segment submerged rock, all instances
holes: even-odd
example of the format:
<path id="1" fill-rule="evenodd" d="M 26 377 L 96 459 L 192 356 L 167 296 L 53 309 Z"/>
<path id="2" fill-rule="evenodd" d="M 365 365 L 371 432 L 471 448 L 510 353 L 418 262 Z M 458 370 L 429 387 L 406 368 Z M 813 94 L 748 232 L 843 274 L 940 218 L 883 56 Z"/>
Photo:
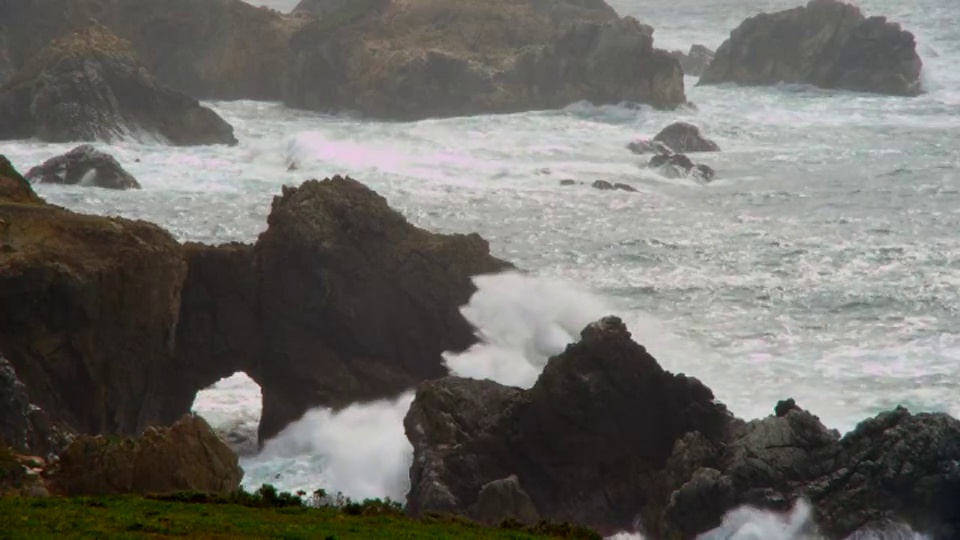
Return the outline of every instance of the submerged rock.
<path id="1" fill-rule="evenodd" d="M 134 177 L 124 169 L 116 159 L 108 154 L 99 151 L 90 145 L 81 145 L 65 154 L 51 158 L 40 165 L 30 169 L 24 177 L 31 182 L 63 184 L 78 184 L 89 185 L 111 189 L 139 189 L 140 185 Z"/>
<path id="2" fill-rule="evenodd" d="M 671 154 L 675 152 L 668 146 L 662 142 L 655 140 L 642 138 L 630 142 L 627 146 L 628 149 L 635 154 L 641 155 L 650 153 L 657 154 Z"/>
<path id="3" fill-rule="evenodd" d="M 707 165 L 694 163 L 690 158 L 683 154 L 659 154 L 652 157 L 648 165 L 649 167 L 658 169 L 660 173 L 669 178 L 692 178 L 704 181 L 709 181 L 713 179 L 715 175 L 715 171 Z"/>
<path id="4" fill-rule="evenodd" d="M 228 493 L 238 490 L 244 471 L 238 466 L 238 458 L 215 434 L 201 417 L 187 415 L 168 428 L 149 428 L 137 439 L 96 436 L 80 436 L 61 454 L 51 482 L 57 491 L 67 496 L 92 496 L 122 494 L 160 494 L 184 491 L 195 491 L 211 493 Z"/>
<path id="5" fill-rule="evenodd" d="M 424 380 L 444 376 L 447 372 L 440 355 L 447 350 L 464 350 L 476 341 L 472 328 L 459 311 L 475 291 L 471 277 L 512 267 L 489 254 L 488 243 L 477 235 L 446 235 L 430 233 L 412 225 L 380 196 L 354 179 L 338 177 L 321 181 L 307 181 L 298 188 L 283 188 L 283 195 L 274 199 L 266 230 L 254 246 L 189 246 L 190 272 L 184 290 L 178 336 L 179 373 L 185 382 L 183 392 L 189 394 L 237 371 L 244 371 L 260 385 L 264 397 L 259 437 L 264 441 L 315 406 L 342 407 L 355 402 L 394 396 Z"/>
<path id="6" fill-rule="evenodd" d="M 637 190 L 631 186 L 627 184 L 621 183 L 611 183 L 607 181 L 603 180 L 595 180 L 591 185 L 593 188 L 606 191 L 607 190 L 616 190 L 632 192 L 636 192 Z"/>
<path id="7" fill-rule="evenodd" d="M 444 3 L 389 0 L 362 0 L 340 7 L 338 2 L 320 1 L 326 12 L 295 35 L 291 44 L 291 56 L 283 87 L 283 101 L 289 106 L 318 110 L 353 110 L 373 117 L 405 120 L 462 115 L 509 112 L 562 107 L 584 99 L 599 105 L 633 101 L 670 109 L 686 102 L 680 65 L 668 52 L 653 48 L 652 29 L 630 18 L 621 19 L 604 1 L 541 0 L 468 0 Z"/>
<path id="8" fill-rule="evenodd" d="M 159 84 L 140 61 L 130 42 L 117 37 L 104 27 L 95 23 L 49 44 L 0 89 L 0 139 L 18 139 L 35 137 L 48 142 L 88 141 L 98 140 L 111 141 L 128 135 L 160 137 L 175 145 L 236 144 L 232 127 L 210 109 L 202 106 L 194 99 Z"/>
<path id="9" fill-rule="evenodd" d="M 713 51 L 703 45 L 693 44 L 687 53 L 680 50 L 671 51 L 671 55 L 678 59 L 685 75 L 700 77 L 716 55 Z"/>
<path id="10" fill-rule="evenodd" d="M 715 152 L 720 150 L 719 146 L 711 140 L 704 137 L 698 127 L 688 123 L 682 122 L 676 122 L 666 127 L 662 130 L 654 137 L 653 141 L 660 143 L 674 152 L 684 153 L 703 152 Z"/>
<path id="11" fill-rule="evenodd" d="M 744 85 L 770 85 L 780 83 L 803 83 L 823 87 L 906 96 L 914 96 L 921 93 L 920 77 L 922 62 L 916 51 L 914 35 L 882 17 L 865 17 L 857 6 L 836 0 L 812 0 L 805 6 L 769 14 L 765 13 L 750 18 L 743 22 L 717 50 L 716 56 L 704 73 L 698 84 L 733 82 Z"/>

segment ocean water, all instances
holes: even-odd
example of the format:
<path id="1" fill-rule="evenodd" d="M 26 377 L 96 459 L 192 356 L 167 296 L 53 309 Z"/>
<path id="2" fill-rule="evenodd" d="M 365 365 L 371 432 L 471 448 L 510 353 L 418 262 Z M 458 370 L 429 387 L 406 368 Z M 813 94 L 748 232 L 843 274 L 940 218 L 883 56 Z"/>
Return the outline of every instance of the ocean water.
<path id="1" fill-rule="evenodd" d="M 886 15 L 917 34 L 927 93 L 917 98 L 886 97 L 789 85 L 768 88 L 698 87 L 687 77 L 687 95 L 698 107 L 671 112 L 613 106 L 572 105 L 564 110 L 401 123 L 382 123 L 287 109 L 279 104 L 246 101 L 210 103 L 237 129 L 238 147 L 177 148 L 135 141 L 103 146 L 139 178 L 144 190 L 120 192 L 78 187 L 38 186 L 38 191 L 50 201 L 84 212 L 148 219 L 169 228 L 179 239 L 209 242 L 252 241 L 265 228 L 271 197 L 305 179 L 346 172 L 372 186 L 417 225 L 442 232 L 480 232 L 494 251 L 530 273 L 480 278 L 478 293 L 464 309 L 484 343 L 446 361 L 455 372 L 521 386 L 531 386 L 547 358 L 575 338 L 586 323 L 608 313 L 617 313 L 666 368 L 700 377 L 739 417 L 754 418 L 770 414 L 776 401 L 791 396 L 830 426 L 847 432 L 860 420 L 901 403 L 915 411 L 944 411 L 960 416 L 960 19 L 956 0 L 861 0 L 865 13 Z M 385 496 L 403 499 L 410 453 L 401 424 L 410 395 L 395 400 L 355 406 L 336 414 L 316 409 L 268 444 L 260 455 L 243 458 L 248 487 L 270 482 L 283 489 L 338 489 L 354 497 Z M 800 0 L 612 0 L 615 8 L 654 26 L 659 47 L 687 49 L 693 42 L 715 47 L 748 15 L 798 5 Z M 695 157 L 719 171 L 711 184 L 662 178 L 624 148 L 633 137 L 648 136 L 677 119 L 695 123 L 724 150 Z M 260 390 L 241 374 L 199 394 L 195 409 L 226 429 L 249 432 L 256 428 Z M 744 508 L 715 538 L 808 538 L 808 528 L 790 529 L 791 520 L 807 521 L 802 507 L 770 522 Z M 21 141 L 0 143 L 0 150 L 23 170 L 73 146 Z M 560 187 L 567 178 L 589 183 L 597 179 L 631 184 L 638 193 L 602 192 L 584 186 Z M 779 530 L 762 536 L 749 536 L 751 525 Z M 282 0 L 262 3 L 286 11 L 296 2 Z"/>

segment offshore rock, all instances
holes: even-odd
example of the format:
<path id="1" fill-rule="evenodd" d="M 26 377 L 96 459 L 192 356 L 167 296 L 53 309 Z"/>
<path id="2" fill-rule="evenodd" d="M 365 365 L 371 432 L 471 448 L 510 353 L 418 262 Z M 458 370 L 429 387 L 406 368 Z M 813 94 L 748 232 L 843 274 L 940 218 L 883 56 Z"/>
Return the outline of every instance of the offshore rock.
<path id="1" fill-rule="evenodd" d="M 371 117 L 401 120 L 559 108 L 584 99 L 597 104 L 615 104 L 626 100 L 670 109 L 686 102 L 680 65 L 668 52 L 653 48 L 652 29 L 630 18 L 620 19 L 603 0 L 467 0 L 460 2 L 380 0 L 361 0 L 335 10 L 337 2 L 319 2 L 332 9 L 301 29 L 292 39 L 290 60 L 283 87 L 283 100 L 289 106 L 326 111 L 356 111 Z"/>
<path id="2" fill-rule="evenodd" d="M 703 45 L 693 44 L 687 53 L 680 50 L 671 51 L 671 55 L 678 59 L 685 75 L 700 77 L 716 55 L 713 51 Z"/>
<path id="3" fill-rule="evenodd" d="M 19 139 L 35 137 L 50 142 L 114 140 L 128 136 L 153 138 L 159 137 L 175 145 L 236 144 L 232 127 L 214 112 L 186 95 L 158 83 L 140 61 L 132 45 L 98 24 L 92 23 L 86 27 L 49 44 L 0 89 L 0 139 Z"/>
<path id="4" fill-rule="evenodd" d="M 916 51 L 914 35 L 882 17 L 865 17 L 858 7 L 838 0 L 812 0 L 805 6 L 769 14 L 764 13 L 745 20 L 719 48 L 714 59 L 703 74 L 698 84 L 733 82 L 743 85 L 771 85 L 779 83 L 804 83 L 821 87 L 906 96 L 914 96 L 921 93 L 920 77 L 922 62 Z"/>
<path id="5" fill-rule="evenodd" d="M 658 142 L 667 147 L 674 152 L 684 153 L 703 152 L 713 152 L 720 151 L 719 146 L 711 140 L 704 137 L 698 127 L 685 122 L 677 122 L 667 126 L 663 129 L 654 137 L 653 141 Z"/>
<path id="6" fill-rule="evenodd" d="M 30 169 L 25 176 L 28 181 L 42 183 L 91 185 L 111 189 L 139 189 L 140 185 L 134 177 L 124 169 L 113 156 L 99 151 L 90 145 L 81 145 L 65 154 L 51 158 L 40 165 Z"/>
<path id="7" fill-rule="evenodd" d="M 694 163 L 690 158 L 683 154 L 659 154 L 652 157 L 648 165 L 649 167 L 658 169 L 660 173 L 669 178 L 691 178 L 703 181 L 709 181 L 713 179 L 715 175 L 715 171 L 707 165 Z"/>

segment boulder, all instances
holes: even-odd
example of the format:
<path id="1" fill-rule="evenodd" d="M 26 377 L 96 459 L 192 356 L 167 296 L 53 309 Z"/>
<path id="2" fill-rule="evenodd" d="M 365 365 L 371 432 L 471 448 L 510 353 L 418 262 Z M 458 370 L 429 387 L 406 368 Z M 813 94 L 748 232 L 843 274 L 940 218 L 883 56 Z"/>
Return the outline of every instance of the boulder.
<path id="1" fill-rule="evenodd" d="M 654 137 L 653 142 L 660 143 L 675 152 L 685 153 L 702 152 L 715 152 L 720 150 L 719 146 L 711 140 L 704 137 L 698 127 L 688 123 L 682 122 L 676 122 L 664 128 Z"/>
<path id="2" fill-rule="evenodd" d="M 178 338 L 179 372 L 191 382 L 184 391 L 190 393 L 236 371 L 244 371 L 260 385 L 264 399 L 259 435 L 264 441 L 311 408 L 321 406 L 339 408 L 355 402 L 394 396 L 425 380 L 447 374 L 441 354 L 449 350 L 464 350 L 476 341 L 472 327 L 458 311 L 475 292 L 471 277 L 512 268 L 510 264 L 490 256 L 488 243 L 477 235 L 446 235 L 430 233 L 412 225 L 380 196 L 354 179 L 336 177 L 322 181 L 309 181 L 297 188 L 284 188 L 281 196 L 274 199 L 266 230 L 254 246 L 190 247 L 190 271 L 185 288 Z"/>
<path id="3" fill-rule="evenodd" d="M 200 417 L 187 415 L 168 428 L 148 428 L 138 439 L 100 436 L 80 436 L 69 445 L 60 456 L 58 465 L 52 474 L 52 483 L 55 490 L 67 496 L 95 496 L 125 494 L 160 494 L 188 491 L 215 493 L 228 493 L 238 490 L 244 471 L 238 466 L 238 458 L 214 433 L 208 424 Z"/>
<path id="4" fill-rule="evenodd" d="M 712 61 L 715 55 L 714 51 L 702 45 L 693 44 L 687 53 L 680 50 L 675 50 L 671 52 L 672 57 L 677 58 L 685 75 L 700 77 L 705 70 Z"/>
<path id="5" fill-rule="evenodd" d="M 0 199 L 0 347 L 34 402 L 53 419 L 83 433 L 137 434 L 150 425 L 174 422 L 190 405 L 194 396 L 182 403 L 169 403 L 166 387 L 173 373 L 173 342 L 186 266 L 179 244 L 168 233 L 155 226 L 141 221 L 81 215 L 37 201 L 31 204 Z M 3 186 L 9 178 L 0 178 Z"/>
<path id="6" fill-rule="evenodd" d="M 127 136 L 142 137 L 159 137 L 176 145 L 219 144 L 236 144 L 232 127 L 214 112 L 186 95 L 158 83 L 140 61 L 130 42 L 117 37 L 103 26 L 93 23 L 84 28 L 50 43 L 0 89 L 0 139 L 19 139 L 35 137 L 50 142 L 113 140 Z"/>
<path id="7" fill-rule="evenodd" d="M 47 413 L 32 403 L 26 388 L 18 378 L 14 369 L 7 359 L 0 355 L 0 446 L 5 445 L 16 453 L 46 456 L 59 453 L 71 440 L 71 434 L 68 428 L 56 424 Z"/>
<path id="8" fill-rule="evenodd" d="M 540 517 L 528 494 L 521 487 L 518 479 L 514 474 L 509 477 L 493 481 L 484 485 L 480 490 L 476 505 L 472 512 L 478 521 L 490 525 L 497 525 L 507 520 L 511 520 L 530 525 L 540 521 Z"/>
<path id="9" fill-rule="evenodd" d="M 683 154 L 658 154 L 652 157 L 648 165 L 649 167 L 658 169 L 659 172 L 668 178 L 691 178 L 703 181 L 709 181 L 713 179 L 715 175 L 715 171 L 707 165 L 694 163 L 690 158 Z"/>
<path id="10" fill-rule="evenodd" d="M 42 199 L 34 192 L 29 182 L 16 170 L 5 156 L 0 155 L 0 203 L 44 204 Z M 0 227 L 4 227 L 6 222 L 0 221 Z M 0 245 L 0 253 L 2 253 L 2 245 Z"/>
<path id="11" fill-rule="evenodd" d="M 53 157 L 42 164 L 32 168 L 26 173 L 25 177 L 28 181 L 40 183 L 69 184 L 77 184 L 101 187 L 111 189 L 139 189 L 140 185 L 134 177 L 124 169 L 116 159 L 110 155 L 99 151 L 90 145 L 81 145 L 65 154 Z"/>
<path id="12" fill-rule="evenodd" d="M 539 515 L 549 520 L 570 521 L 591 527 L 604 534 L 631 529 L 637 516 L 659 516 L 666 503 L 660 470 L 665 467 L 677 441 L 688 432 L 697 432 L 719 446 L 731 436 L 735 421 L 723 405 L 716 402 L 710 390 L 694 379 L 664 371 L 642 346 L 635 343 L 620 319 L 611 316 L 585 328 L 578 343 L 568 346 L 565 352 L 550 359 L 536 384 L 529 391 L 506 387 L 491 382 L 450 377 L 421 384 L 405 420 L 406 433 L 414 448 L 408 508 L 415 514 L 431 511 L 457 511 L 469 514 L 488 482 L 516 475 L 521 489 L 528 494 Z"/>
<path id="13" fill-rule="evenodd" d="M 857 6 L 836 0 L 812 0 L 806 6 L 768 14 L 764 13 L 745 20 L 717 50 L 715 57 L 703 74 L 698 84 L 737 83 L 743 85 L 771 85 L 781 83 L 802 83 L 822 87 L 905 96 L 914 96 L 921 93 L 920 75 L 922 62 L 916 51 L 914 35 L 882 17 L 865 17 Z"/>
<path id="14" fill-rule="evenodd" d="M 290 60 L 283 87 L 283 101 L 289 106 L 326 111 L 353 110 L 372 117 L 405 120 L 473 114 L 511 112 L 562 107 L 581 100 L 603 104 L 633 101 L 670 109 L 686 102 L 679 63 L 666 52 L 653 47 L 652 29 L 630 18 L 620 19 L 604 1 L 543 0 L 467 0 L 460 2 L 381 0 L 361 0 L 325 14 L 301 29 L 292 39 Z M 337 2 L 321 1 L 319 5 L 336 7 Z"/>
<path id="15" fill-rule="evenodd" d="M 140 0 L 17 0 L 0 2 L 0 57 L 2 57 L 2 36 L 7 35 L 7 51 L 13 68 L 20 69 L 41 49 L 52 40 L 67 34 L 91 18 L 95 18 L 117 35 L 131 42 L 145 65 L 165 85 L 200 99 L 243 99 L 278 100 L 291 34 L 310 19 L 287 16 L 265 8 L 258 8 L 239 0 L 166 0 L 159 2 Z"/>

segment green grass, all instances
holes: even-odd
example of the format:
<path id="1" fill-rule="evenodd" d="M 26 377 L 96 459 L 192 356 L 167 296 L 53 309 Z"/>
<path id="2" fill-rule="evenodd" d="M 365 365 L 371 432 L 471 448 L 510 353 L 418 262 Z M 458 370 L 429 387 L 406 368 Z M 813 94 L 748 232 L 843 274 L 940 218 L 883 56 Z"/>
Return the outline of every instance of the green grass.
<path id="1" fill-rule="evenodd" d="M 245 538 L 323 539 L 501 539 L 572 538 L 586 538 L 584 531 L 561 527 L 551 530 L 555 535 L 536 535 L 536 529 L 520 530 L 516 527 L 486 528 L 457 518 L 430 518 L 414 520 L 397 513 L 352 514 L 336 508 L 313 508 L 305 506 L 273 507 L 258 507 L 220 501 L 188 502 L 182 497 L 168 497 L 163 500 L 129 496 L 89 498 L 38 498 L 0 497 L 0 539 L 121 538 L 161 538 L 176 537 L 210 539 Z"/>

